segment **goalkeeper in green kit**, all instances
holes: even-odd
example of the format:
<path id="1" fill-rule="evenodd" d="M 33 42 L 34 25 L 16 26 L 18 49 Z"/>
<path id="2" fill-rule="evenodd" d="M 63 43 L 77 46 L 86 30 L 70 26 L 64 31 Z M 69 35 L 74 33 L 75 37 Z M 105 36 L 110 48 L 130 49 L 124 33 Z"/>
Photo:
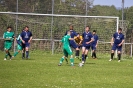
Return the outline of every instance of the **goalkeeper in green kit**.
<path id="1" fill-rule="evenodd" d="M 59 63 L 58 66 L 61 66 L 65 58 L 67 58 L 68 55 L 70 55 L 70 58 L 71 66 L 75 66 L 74 65 L 73 53 L 70 47 L 69 40 L 74 40 L 74 39 L 70 37 L 71 32 L 69 30 L 67 33 L 67 35 L 66 35 L 62 38 L 60 46 L 62 43 L 63 45 L 63 50 L 64 56 L 61 58 Z"/>
<path id="2" fill-rule="evenodd" d="M 14 39 L 14 32 L 11 32 L 12 28 L 13 27 L 7 27 L 7 33 L 6 31 L 3 35 L 4 41 L 5 39 L 4 45 L 4 49 L 6 53 L 4 60 L 7 60 L 8 55 L 9 56 L 11 61 L 12 56 L 9 51 L 11 49 Z"/>

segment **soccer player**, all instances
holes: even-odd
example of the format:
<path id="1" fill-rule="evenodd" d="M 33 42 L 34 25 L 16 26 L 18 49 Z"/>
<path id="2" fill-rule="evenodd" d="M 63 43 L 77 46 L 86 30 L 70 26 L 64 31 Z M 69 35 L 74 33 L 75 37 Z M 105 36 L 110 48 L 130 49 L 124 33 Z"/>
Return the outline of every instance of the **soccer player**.
<path id="1" fill-rule="evenodd" d="M 32 38 L 32 34 L 29 30 L 29 27 L 27 26 L 25 26 L 24 31 L 20 34 L 20 38 L 22 42 L 22 48 L 24 49 L 22 54 L 22 58 L 25 58 L 25 50 L 26 52 L 26 59 L 30 58 L 29 57 L 29 49 Z"/>
<path id="2" fill-rule="evenodd" d="M 12 57 L 15 58 L 13 57 L 17 56 L 17 55 L 21 50 L 22 52 L 22 42 L 20 38 L 20 35 L 19 35 L 16 40 L 17 44 L 17 50 Z"/>
<path id="3" fill-rule="evenodd" d="M 77 45 L 79 50 L 77 51 L 79 52 L 75 53 L 75 57 L 79 59 L 79 56 L 80 52 L 79 51 L 82 45 L 82 42 L 83 38 L 82 37 L 78 32 L 76 37 L 74 37 L 74 39 Z"/>
<path id="4" fill-rule="evenodd" d="M 92 54 L 92 58 L 96 59 L 97 58 L 96 54 L 96 50 L 98 43 L 98 37 L 96 33 L 96 30 L 93 30 L 92 37 L 93 35 L 93 42 L 91 44 Z"/>
<path id="5" fill-rule="evenodd" d="M 6 31 L 3 35 L 4 41 L 5 39 L 4 45 L 4 49 L 6 53 L 4 60 L 7 60 L 8 55 L 10 57 L 10 61 L 12 56 L 9 51 L 11 48 L 15 37 L 14 36 L 14 32 L 11 32 L 12 28 L 13 27 L 8 26 L 10 27 L 7 27 L 7 33 Z"/>
<path id="6" fill-rule="evenodd" d="M 74 40 L 70 40 L 70 46 L 76 50 L 76 55 L 78 55 L 79 51 L 79 49 L 77 45 Z M 70 25 L 70 30 L 68 30 L 72 33 L 70 34 L 71 38 L 75 38 L 73 37 L 77 36 L 76 30 L 75 32 L 72 25 Z M 67 34 L 67 33 L 66 32 L 66 34 Z"/>
<path id="7" fill-rule="evenodd" d="M 111 53 L 111 57 L 109 61 L 112 61 L 113 60 L 114 52 L 117 48 L 118 54 L 118 61 L 119 63 L 121 59 L 121 55 L 122 45 L 124 42 L 124 35 L 122 33 L 122 29 L 120 28 L 119 27 L 118 32 L 114 33 L 112 38 L 111 41 L 112 49 Z"/>
<path id="8" fill-rule="evenodd" d="M 68 30 L 67 35 L 64 36 L 61 41 L 61 44 L 63 44 L 63 50 L 64 56 L 61 58 L 59 63 L 58 66 L 61 66 L 65 58 L 68 58 L 65 56 L 70 55 L 71 57 L 70 58 L 71 66 L 75 66 L 74 65 L 73 53 L 70 47 L 69 40 L 73 40 L 75 39 L 71 38 L 70 34 L 72 33 L 69 31 Z"/>
<path id="9" fill-rule="evenodd" d="M 84 64 L 86 60 L 86 58 L 88 54 L 88 50 L 90 49 L 91 43 L 93 41 L 93 37 L 90 31 L 90 27 L 88 26 L 86 26 L 85 31 L 82 35 L 83 39 L 82 48 L 82 63 Z"/>

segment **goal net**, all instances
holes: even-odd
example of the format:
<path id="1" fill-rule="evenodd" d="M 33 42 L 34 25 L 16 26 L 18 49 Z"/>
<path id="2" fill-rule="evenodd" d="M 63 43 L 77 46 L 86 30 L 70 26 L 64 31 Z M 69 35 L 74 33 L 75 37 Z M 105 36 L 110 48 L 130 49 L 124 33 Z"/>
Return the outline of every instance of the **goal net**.
<path id="1" fill-rule="evenodd" d="M 111 48 L 110 43 L 109 43 L 111 39 L 113 33 L 117 31 L 118 27 L 119 17 L 105 16 L 90 16 L 72 15 L 67 15 L 49 14 L 44 14 L 28 13 L 24 13 L 6 12 L 0 12 L 0 37 L 2 38 L 4 31 L 6 31 L 6 27 L 9 25 L 13 26 L 14 30 L 12 31 L 14 31 L 16 35 L 20 34 L 23 29 L 25 25 L 29 26 L 29 30 L 33 33 L 33 40 L 31 46 L 31 50 L 43 50 L 47 52 L 56 53 L 60 53 L 61 51 L 62 50 L 58 48 L 59 42 L 59 41 L 65 33 L 68 29 L 69 31 L 69 25 L 73 25 L 74 26 L 74 30 L 79 33 L 82 34 L 84 31 L 85 26 L 90 26 L 91 28 L 91 32 L 94 30 L 96 30 L 99 37 L 99 44 L 97 50 L 97 52 L 102 53 L 106 53 L 110 52 Z M 0 48 L 2 49 L 3 46 L 1 45 Z M 1 39 L 1 44 L 2 44 L 3 41 Z"/>

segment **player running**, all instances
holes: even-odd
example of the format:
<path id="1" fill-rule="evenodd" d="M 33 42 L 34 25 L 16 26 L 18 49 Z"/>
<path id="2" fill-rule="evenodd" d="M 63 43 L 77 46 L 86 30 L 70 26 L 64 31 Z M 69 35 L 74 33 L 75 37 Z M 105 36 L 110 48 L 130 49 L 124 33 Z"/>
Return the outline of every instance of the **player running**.
<path id="1" fill-rule="evenodd" d="M 96 54 L 96 50 L 98 43 L 98 37 L 96 33 L 96 30 L 93 30 L 93 34 L 92 35 L 94 40 L 93 41 L 91 44 L 92 54 L 92 58 L 96 59 L 97 58 Z"/>
<path id="2" fill-rule="evenodd" d="M 79 51 L 79 49 L 77 45 L 74 40 L 70 40 L 70 46 L 76 50 L 76 55 L 78 55 Z M 70 34 L 71 38 L 75 38 L 73 37 L 77 36 L 76 30 L 75 32 L 72 25 L 70 25 L 70 30 L 68 30 L 72 33 Z M 66 34 L 67 34 L 67 33 L 66 32 Z"/>
<path id="3" fill-rule="evenodd" d="M 10 57 L 10 61 L 12 56 L 9 51 L 11 48 L 15 37 L 14 36 L 14 32 L 11 32 L 12 28 L 13 27 L 8 26 L 10 27 L 7 27 L 7 33 L 6 31 L 3 35 L 4 41 L 5 39 L 4 45 L 4 49 L 6 53 L 4 60 L 7 60 L 8 55 Z"/>
<path id="4" fill-rule="evenodd" d="M 70 55 L 71 57 L 70 58 L 71 66 L 75 66 L 74 65 L 73 53 L 70 47 L 69 40 L 73 40 L 75 39 L 71 38 L 70 34 L 72 33 L 69 31 L 68 30 L 67 35 L 64 36 L 61 41 L 61 44 L 63 44 L 63 50 L 64 56 L 61 58 L 59 63 L 58 66 L 61 66 L 65 58 L 68 58 L 65 56 Z"/>
<path id="5" fill-rule="evenodd" d="M 88 54 L 88 50 L 90 49 L 91 43 L 93 41 L 93 37 L 90 31 L 90 30 L 89 26 L 86 26 L 85 31 L 82 35 L 83 39 L 82 48 L 82 64 L 84 64 L 86 60 L 86 58 Z"/>
<path id="6" fill-rule="evenodd" d="M 29 51 L 30 43 L 32 39 L 32 34 L 29 30 L 29 27 L 27 26 L 25 26 L 24 31 L 20 34 L 20 38 L 22 42 L 22 48 L 24 49 L 22 55 L 22 59 L 25 58 L 25 50 L 26 52 L 26 59 L 30 58 L 29 57 Z"/>
<path id="7" fill-rule="evenodd" d="M 124 42 L 124 35 L 122 33 L 122 29 L 120 28 L 119 27 L 118 32 L 114 33 L 112 38 L 111 41 L 112 48 L 111 57 L 109 61 L 112 61 L 113 60 L 114 52 L 117 48 L 118 51 L 118 61 L 119 63 L 121 59 L 121 55 L 122 45 Z"/>
<path id="8" fill-rule="evenodd" d="M 17 50 L 12 57 L 14 58 L 15 57 L 19 54 L 18 53 L 22 51 L 22 42 L 20 38 L 20 35 L 19 35 L 16 40 L 17 44 Z"/>
<path id="9" fill-rule="evenodd" d="M 82 42 L 83 38 L 82 37 L 78 32 L 76 37 L 74 37 L 74 39 L 77 45 L 79 50 L 77 51 L 79 52 L 75 53 L 75 58 L 78 58 L 79 59 L 80 52 L 79 51 L 82 46 Z"/>

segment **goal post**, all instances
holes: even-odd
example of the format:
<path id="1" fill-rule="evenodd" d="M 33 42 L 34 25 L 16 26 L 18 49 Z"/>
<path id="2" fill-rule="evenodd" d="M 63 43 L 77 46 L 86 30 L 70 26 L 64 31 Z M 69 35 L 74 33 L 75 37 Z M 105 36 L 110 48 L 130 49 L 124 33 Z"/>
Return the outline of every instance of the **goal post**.
<path id="1" fill-rule="evenodd" d="M 119 23 L 119 17 L 109 16 L 92 16 L 74 15 L 70 15 L 52 14 L 44 14 L 32 13 L 28 13 L 4 12 L 0 12 L 0 18 L 2 18 L 0 21 L 1 21 L 0 25 L 1 33 L 3 33 L 6 25 L 11 25 L 15 28 L 17 28 L 15 33 L 19 34 L 25 25 L 28 25 L 30 30 L 33 34 L 33 41 L 31 45 L 31 48 L 37 47 L 37 49 L 48 50 L 50 50 L 52 54 L 56 52 L 59 52 L 61 51 L 59 50 L 54 49 L 58 46 L 59 41 L 68 29 L 69 31 L 69 25 L 74 25 L 74 30 L 79 33 L 82 34 L 84 30 L 85 25 L 89 26 L 91 27 L 91 31 L 96 30 L 99 37 L 99 41 L 101 42 L 98 47 L 98 51 L 106 53 L 106 52 L 110 52 L 111 49 L 109 44 L 113 33 L 117 31 L 118 31 Z M 2 35 L 3 34 L 0 34 L 0 38 Z M 17 19 L 16 17 L 17 14 Z M 86 23 L 85 21 L 86 19 Z"/>

